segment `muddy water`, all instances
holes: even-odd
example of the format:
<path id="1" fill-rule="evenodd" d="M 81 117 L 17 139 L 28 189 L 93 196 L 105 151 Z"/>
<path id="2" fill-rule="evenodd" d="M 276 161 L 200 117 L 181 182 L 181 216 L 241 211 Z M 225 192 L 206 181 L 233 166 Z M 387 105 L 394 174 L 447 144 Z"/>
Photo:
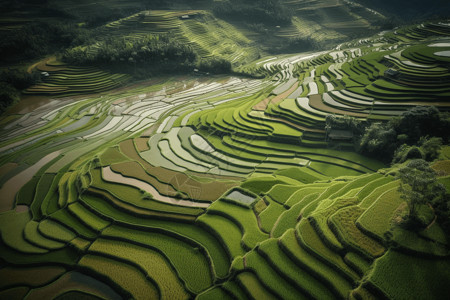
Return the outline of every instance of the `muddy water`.
<path id="1" fill-rule="evenodd" d="M 41 168 L 59 155 L 61 151 L 56 151 L 49 154 L 44 157 L 36 163 L 10 179 L 4 184 L 0 190 L 0 213 L 10 210 L 14 208 L 15 197 L 20 188 L 24 186 L 37 172 Z"/>
<path id="2" fill-rule="evenodd" d="M 187 200 L 181 200 L 164 196 L 160 194 L 154 187 L 147 183 L 137 179 L 125 177 L 118 173 L 113 172 L 110 167 L 104 167 L 102 170 L 103 179 L 110 182 L 124 184 L 133 186 L 138 188 L 151 194 L 155 200 L 167 203 L 181 206 L 200 207 L 205 208 L 209 206 L 209 203 L 200 203 Z"/>

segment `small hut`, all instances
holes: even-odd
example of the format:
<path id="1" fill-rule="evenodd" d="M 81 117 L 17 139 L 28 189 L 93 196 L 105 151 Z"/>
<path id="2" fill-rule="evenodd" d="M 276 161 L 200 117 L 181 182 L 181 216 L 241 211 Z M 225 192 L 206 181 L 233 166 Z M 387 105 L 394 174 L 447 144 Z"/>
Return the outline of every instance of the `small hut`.
<path id="1" fill-rule="evenodd" d="M 327 137 L 328 139 L 328 141 L 335 142 L 347 142 L 352 141 L 353 137 L 353 132 L 348 130 L 334 129 L 332 129 L 329 133 Z"/>
<path id="2" fill-rule="evenodd" d="M 397 78 L 400 74 L 399 71 L 391 68 L 387 69 L 384 73 L 385 77 Z"/>

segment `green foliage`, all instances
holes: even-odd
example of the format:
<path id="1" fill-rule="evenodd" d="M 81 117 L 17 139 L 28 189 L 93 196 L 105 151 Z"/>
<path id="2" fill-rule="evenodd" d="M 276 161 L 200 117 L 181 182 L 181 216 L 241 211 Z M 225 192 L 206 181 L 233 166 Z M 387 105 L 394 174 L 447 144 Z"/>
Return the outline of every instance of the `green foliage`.
<path id="1" fill-rule="evenodd" d="M 402 163 L 410 159 L 424 159 L 424 154 L 419 147 L 415 146 L 410 146 L 406 144 L 403 144 L 395 151 L 392 163 L 394 164 L 397 163 Z"/>
<path id="2" fill-rule="evenodd" d="M 433 206 L 437 219 L 449 240 L 450 236 L 450 194 L 446 193 L 442 198 L 443 199 L 437 199 L 437 201 L 434 201 Z"/>
<path id="3" fill-rule="evenodd" d="M 448 131 L 440 127 L 446 125 L 444 120 L 441 121 L 441 116 L 438 109 L 433 106 L 417 106 L 404 112 L 401 117 L 390 122 L 396 130 L 398 134 L 405 134 L 408 136 L 407 143 L 412 144 L 417 142 L 421 137 L 433 134 L 437 134 L 437 136 L 444 136 L 448 135 Z"/>
<path id="4" fill-rule="evenodd" d="M 374 123 L 369 127 L 367 128 L 361 140 L 360 145 L 360 152 L 366 155 L 382 159 L 387 157 L 391 157 L 394 152 L 396 148 L 396 138 L 397 136 L 395 130 L 389 126 L 381 123 Z"/>
<path id="5" fill-rule="evenodd" d="M 124 38 L 109 38 L 102 42 L 87 46 L 80 46 L 68 49 L 64 52 L 63 59 L 71 64 L 78 65 L 86 65 L 99 64 L 105 66 L 112 64 L 122 67 L 128 68 L 128 71 L 136 73 L 138 68 L 141 73 L 147 67 L 151 65 L 164 65 L 174 67 L 177 69 L 184 69 L 191 66 L 196 57 L 194 50 L 188 44 L 177 41 L 173 36 L 166 34 L 156 34 L 152 35 L 147 35 L 143 38 L 135 41 L 130 41 Z"/>
<path id="6" fill-rule="evenodd" d="M 420 213 L 420 209 L 422 205 L 437 203 L 441 203 L 446 191 L 443 185 L 437 182 L 435 171 L 431 168 L 427 162 L 420 159 L 410 161 L 404 168 L 399 169 L 398 176 L 402 180 L 399 190 L 402 193 L 401 198 L 405 200 L 408 206 L 409 214 L 408 214 L 405 225 L 414 229 L 418 229 L 427 225 L 425 216 Z"/>
<path id="7" fill-rule="evenodd" d="M 285 49 L 288 51 L 296 51 L 294 52 L 302 51 L 306 51 L 319 48 L 319 46 L 318 42 L 313 39 L 309 36 L 310 37 L 305 37 L 301 36 L 303 37 L 293 37 L 289 38 L 288 43 L 288 47 Z"/>
<path id="8" fill-rule="evenodd" d="M 364 133 L 364 130 L 367 125 L 367 121 L 363 121 L 359 119 L 349 116 L 350 115 L 339 116 L 332 114 L 326 115 L 326 126 L 325 128 L 328 134 L 332 129 L 343 130 L 348 130 L 352 132 L 354 136 L 358 137 Z"/>
<path id="9" fill-rule="evenodd" d="M 198 66 L 201 71 L 205 72 L 209 72 L 218 74 L 223 73 L 227 73 L 231 71 L 231 63 L 228 61 L 222 58 L 214 57 L 207 57 L 209 58 L 204 58 L 200 60 L 199 66 Z"/>
<path id="10" fill-rule="evenodd" d="M 410 159 L 423 159 L 427 161 L 433 161 L 439 157 L 442 145 L 442 138 L 436 137 L 429 138 L 427 137 L 421 137 L 418 143 L 419 147 L 414 145 L 412 146 L 405 144 L 402 145 L 395 151 L 392 163 L 402 163 Z"/>
<path id="11" fill-rule="evenodd" d="M 325 299 L 382 296 L 381 291 L 394 298 L 409 298 L 404 280 L 415 279 L 403 266 L 418 261 L 423 269 L 433 267 L 434 262 L 448 254 L 443 228 L 449 228 L 449 196 L 419 199 L 417 213 L 421 226 L 430 225 L 418 233 L 391 224 L 405 205 L 391 176 L 382 177 L 381 172 L 353 178 L 346 176 L 374 171 L 381 166 L 374 161 L 353 153 L 321 148 L 325 145 L 323 127 L 352 131 L 355 138 L 363 133 L 365 119 L 328 115 L 318 101 L 305 99 L 313 89 L 306 78 L 313 77 L 320 93 L 349 87 L 349 93 L 335 99 L 341 108 L 351 101 L 348 113 L 362 117 L 374 106 L 368 119 L 383 120 L 403 109 L 398 103 L 389 103 L 382 95 L 374 102 L 351 94 L 370 95 L 362 85 L 382 74 L 385 68 L 355 59 L 344 66 L 331 62 L 331 53 L 310 59 L 291 56 L 264 58 L 244 68 L 264 69 L 273 76 L 262 81 L 224 77 L 195 78 L 180 76 L 154 80 L 93 97 L 56 100 L 60 109 L 54 110 L 53 101 L 33 113 L 21 112 L 3 119 L 5 141 L 0 145 L 6 149 L 0 172 L 4 182 L 29 167 L 47 152 L 58 151 L 60 160 L 49 169 L 42 168 L 17 194 L 15 203 L 31 205 L 31 214 L 23 205 L 0 215 L 0 264 L 2 268 L 21 268 L 30 262 L 34 265 L 51 265 L 55 259 L 49 259 L 60 247 L 83 257 L 58 259 L 66 271 L 77 269 L 110 286 L 124 298 L 215 298 L 310 298 Z M 173 70 L 197 67 L 200 72 L 230 72 L 229 58 L 235 68 L 249 52 L 242 46 L 255 42 L 230 37 L 240 31 L 204 11 L 183 19 L 184 12 L 151 11 L 144 22 L 144 14 L 136 14 L 139 24 L 128 18 L 101 28 L 106 33 L 95 46 L 92 41 L 73 48 L 77 42 L 69 38 L 72 49 L 65 54 L 79 64 L 121 67 L 125 72 L 144 73 L 148 69 L 156 75 L 158 67 Z M 380 157 L 402 145 L 396 154 L 398 162 L 413 158 L 435 159 L 445 138 L 449 115 L 421 108 L 409 112 L 387 124 L 377 124 L 367 130 L 365 147 Z M 73 80 L 77 86 L 111 85 L 96 66 L 82 67 L 66 66 L 51 59 L 36 64 L 52 74 L 44 83 L 51 89 L 54 82 Z M 274 5 L 293 7 L 292 1 L 230 0 L 221 4 L 231 3 L 237 14 L 277 15 Z M 116 182 L 103 180 L 100 167 L 109 167 L 124 176 L 146 182 L 171 200 L 164 203 L 132 185 L 132 181 Z M 276 39 L 291 36 L 296 28 L 285 26 L 275 29 L 270 18 L 261 23 L 246 19 L 265 38 L 278 31 Z M 176 29 L 173 36 L 136 34 L 133 27 L 142 30 L 141 25 L 164 30 L 159 18 L 165 19 L 168 14 Z M 406 259 L 395 257 L 376 270 L 372 263 L 385 258 L 381 256 L 389 245 L 404 253 L 414 253 L 418 258 Z M 253 106 L 270 102 L 271 92 L 280 83 L 292 91 L 276 93 L 293 99 L 280 102 L 281 96 L 271 102 L 264 112 L 254 110 Z M 173 196 L 202 201 L 209 206 L 206 210 L 177 203 Z M 55 289 L 56 283 L 46 286 L 25 285 L 27 289 L 41 288 L 23 296 L 31 297 L 42 289 Z M 385 271 L 403 276 L 398 281 L 382 282 Z M 343 44 L 343 60 L 359 55 Z M 204 137 L 213 149 L 196 144 L 195 133 Z M 175 1 L 176 5 L 186 7 L 207 0 Z M 318 8 L 324 18 L 330 11 L 341 12 L 334 6 Z M 440 281 L 448 283 L 448 271 L 436 269 Z M 427 285 L 420 282 L 424 298 L 440 294 L 426 291 Z M 20 85 L 23 80 L 12 72 L 5 75 L 17 78 L 7 83 Z M 380 46 L 379 58 L 389 55 L 387 45 Z M 103 22 L 100 11 L 94 14 L 92 24 Z M 302 47 L 302 39 L 292 38 L 292 47 Z M 234 188 L 238 184 L 252 192 L 251 196 Z M 357 45 L 362 55 L 373 47 Z M 403 183 L 406 195 L 416 185 Z M 252 8 L 256 12 L 237 11 L 244 7 Z M 189 124 L 186 132 L 174 128 Z M 428 261 L 419 258 L 425 255 L 434 257 Z M 447 176 L 445 164 L 438 168 Z M 297 30 L 308 23 L 295 23 Z M 336 79 L 348 71 L 348 78 Z M 429 138 L 431 130 L 440 136 Z M 321 32 L 318 27 L 311 26 L 311 31 Z M 390 175 L 398 170 L 392 169 L 384 171 Z M 438 124 L 430 123 L 433 118 L 440 119 Z M 400 270 L 390 270 L 391 262 Z M 119 38 L 113 40 L 113 27 Z M 157 2 L 176 6 L 166 0 Z M 327 175 L 340 177 L 332 181 Z M 386 105 L 378 107 L 378 99 Z M 420 173 L 420 181 L 428 179 Z M 272 32 L 262 33 L 271 26 Z"/>
<path id="12" fill-rule="evenodd" d="M 24 89 L 34 84 L 41 82 L 41 78 L 39 73 L 35 72 L 29 73 L 22 70 L 14 69 L 8 69 L 3 71 L 0 75 L 0 82 L 5 83 L 19 90 Z"/>
<path id="13" fill-rule="evenodd" d="M 18 101 L 20 96 L 19 97 L 19 93 L 12 85 L 2 82 L 0 82 L 0 114 L 4 112 L 8 106 Z"/>
<path id="14" fill-rule="evenodd" d="M 438 158 L 440 154 L 440 152 L 443 142 L 442 138 L 436 137 L 429 138 L 427 137 L 421 137 L 419 141 L 419 144 L 422 151 L 424 155 L 425 160 L 430 161 L 432 161 Z"/>
<path id="15" fill-rule="evenodd" d="M 67 22 L 38 22 L 30 23 L 15 31 L 13 35 L 7 30 L 0 32 L 0 55 L 4 61 L 11 62 L 17 62 L 24 59 L 31 59 L 39 56 L 48 54 L 58 50 L 62 47 L 68 47 L 83 44 L 93 40 L 94 32 L 77 26 L 74 22 L 69 21 Z"/>
<path id="16" fill-rule="evenodd" d="M 359 150 L 363 154 L 374 157 L 386 162 L 393 158 L 393 162 L 402 162 L 409 158 L 424 158 L 428 160 L 432 160 L 438 156 L 440 141 L 446 143 L 448 142 L 450 135 L 448 129 L 450 125 L 450 115 L 447 113 L 441 113 L 433 106 L 418 106 L 405 111 L 400 117 L 394 118 L 386 123 L 373 123 L 365 129 L 365 132 L 360 141 Z M 406 147 L 414 145 L 422 146 L 420 156 L 418 149 Z M 442 138 L 440 140 L 435 138 Z M 401 146 L 404 144 L 408 146 Z"/>

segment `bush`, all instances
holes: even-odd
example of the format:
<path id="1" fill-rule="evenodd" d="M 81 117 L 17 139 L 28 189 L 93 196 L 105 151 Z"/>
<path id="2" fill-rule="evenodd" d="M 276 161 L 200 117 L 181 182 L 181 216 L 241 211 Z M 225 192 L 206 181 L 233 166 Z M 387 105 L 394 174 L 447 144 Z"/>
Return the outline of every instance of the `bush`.
<path id="1" fill-rule="evenodd" d="M 2 82 L 0 82 L 0 114 L 4 112 L 8 106 L 19 100 L 19 93 L 12 85 Z"/>
<path id="2" fill-rule="evenodd" d="M 388 159 L 392 158 L 394 153 L 396 149 L 396 145 L 397 135 L 395 129 L 385 125 L 381 123 L 373 123 L 370 127 L 366 128 L 365 132 L 361 139 L 360 143 L 360 147 L 359 151 L 364 154 L 373 157 L 377 158 L 383 161 L 387 161 Z"/>
<path id="3" fill-rule="evenodd" d="M 227 73 L 231 71 L 231 63 L 228 61 L 224 59 L 216 57 L 212 57 L 212 58 L 201 59 L 200 63 L 199 64 L 199 69 L 202 71 L 214 73 L 216 74 Z"/>
<path id="4" fill-rule="evenodd" d="M 398 163 L 402 163 L 410 159 L 424 159 L 424 155 L 422 151 L 416 146 L 408 146 L 407 144 L 403 144 L 395 151 L 393 159 L 392 164 Z"/>
<path id="5" fill-rule="evenodd" d="M 422 137 L 419 141 L 419 144 L 424 156 L 424 159 L 428 161 L 432 161 L 438 158 L 439 156 L 443 141 L 442 138 L 434 137 L 430 138 L 426 137 Z"/>
<path id="6" fill-rule="evenodd" d="M 426 137 L 422 137 L 417 144 L 421 147 L 415 146 L 410 146 L 406 144 L 402 145 L 395 151 L 393 159 L 392 164 L 398 163 L 402 163 L 410 159 L 423 159 L 427 161 L 433 161 L 439 157 L 442 145 L 442 138 L 434 137 L 430 138 Z"/>

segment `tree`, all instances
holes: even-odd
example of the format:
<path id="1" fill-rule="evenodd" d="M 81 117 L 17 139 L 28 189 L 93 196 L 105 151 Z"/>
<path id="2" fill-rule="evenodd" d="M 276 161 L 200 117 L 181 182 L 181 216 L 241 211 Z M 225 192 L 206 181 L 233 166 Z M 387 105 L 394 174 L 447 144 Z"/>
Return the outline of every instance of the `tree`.
<path id="1" fill-rule="evenodd" d="M 410 228 L 415 229 L 420 229 L 427 225 L 428 225 L 421 214 L 421 209 L 425 205 L 430 205 L 434 203 L 440 203 L 445 196 L 446 192 L 445 187 L 441 184 L 437 182 L 435 171 L 431 168 L 427 162 L 421 159 L 417 159 L 411 161 L 404 167 L 399 170 L 398 177 L 402 180 L 399 189 L 401 193 L 401 198 L 406 201 L 408 208 L 408 214 L 405 219 L 405 225 Z"/>
<path id="2" fill-rule="evenodd" d="M 387 162 L 392 158 L 396 148 L 397 134 L 394 128 L 392 128 L 381 123 L 373 123 L 370 127 L 366 128 L 365 132 L 361 139 L 360 144 L 360 152 L 367 155 L 372 156 Z"/>
<path id="3" fill-rule="evenodd" d="M 415 148 L 419 147 L 424 159 L 431 161 L 438 157 L 441 144 L 445 144 L 449 142 L 450 138 L 450 132 L 448 129 L 450 125 L 450 114 L 446 112 L 441 112 L 436 108 L 432 106 L 417 106 L 404 112 L 401 116 L 393 118 L 386 123 L 372 123 L 366 130 L 360 141 L 360 152 L 366 155 L 380 159 L 386 163 L 394 157 L 394 162 L 398 162 L 405 161 L 408 152 L 411 156 L 408 158 L 418 157 L 419 151 Z M 417 146 L 413 149 L 407 149 L 407 146 Z M 411 154 L 408 150 L 412 150 Z"/>
<path id="4" fill-rule="evenodd" d="M 0 82 L 0 114 L 4 112 L 8 106 L 15 102 L 19 101 L 19 93 L 13 86 L 9 84 L 4 82 Z"/>
<path id="5" fill-rule="evenodd" d="M 447 240 L 450 241 L 450 194 L 446 193 L 443 198 L 439 198 L 435 200 L 432 204 L 435 211 L 437 217 L 437 221 L 440 225 L 441 227 L 444 231 L 447 237 Z"/>
<path id="6" fill-rule="evenodd" d="M 403 144 L 396 150 L 393 157 L 392 164 L 401 163 L 405 162 L 406 160 L 413 159 L 423 159 L 424 155 L 420 148 L 416 146 L 410 146 L 406 144 Z"/>
<path id="7" fill-rule="evenodd" d="M 419 144 L 424 154 L 426 160 L 428 161 L 432 161 L 438 158 L 440 154 L 441 149 L 443 142 L 442 138 L 436 137 L 429 138 L 427 137 L 423 137 L 419 140 Z"/>
<path id="8" fill-rule="evenodd" d="M 397 132 L 403 134 L 407 134 L 408 138 L 408 144 L 413 144 L 417 142 L 421 137 L 428 135 L 433 134 L 437 131 L 440 120 L 439 110 L 433 106 L 416 106 L 404 112 L 398 120 L 393 124 Z"/>

